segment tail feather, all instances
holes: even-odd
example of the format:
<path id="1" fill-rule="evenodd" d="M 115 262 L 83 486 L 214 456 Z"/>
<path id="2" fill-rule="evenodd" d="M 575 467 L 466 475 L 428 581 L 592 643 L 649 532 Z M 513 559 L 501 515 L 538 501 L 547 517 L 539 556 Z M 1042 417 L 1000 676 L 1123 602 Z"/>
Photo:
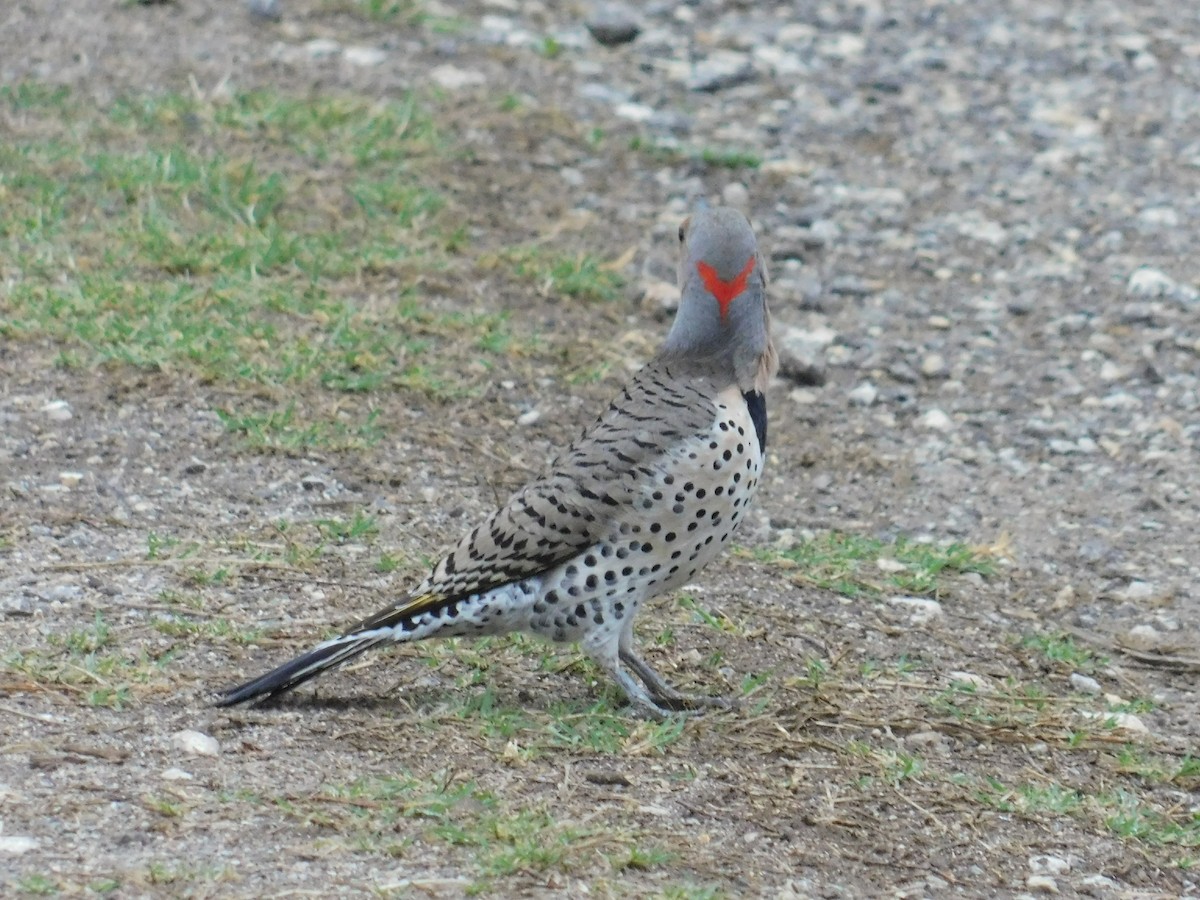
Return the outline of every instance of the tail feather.
<path id="1" fill-rule="evenodd" d="M 224 707 L 260 698 L 270 698 L 288 691 L 310 679 L 355 657 L 376 645 L 389 639 L 391 634 L 386 628 L 364 632 L 354 632 L 324 643 L 267 673 L 228 691 L 216 702 L 215 706 Z"/>

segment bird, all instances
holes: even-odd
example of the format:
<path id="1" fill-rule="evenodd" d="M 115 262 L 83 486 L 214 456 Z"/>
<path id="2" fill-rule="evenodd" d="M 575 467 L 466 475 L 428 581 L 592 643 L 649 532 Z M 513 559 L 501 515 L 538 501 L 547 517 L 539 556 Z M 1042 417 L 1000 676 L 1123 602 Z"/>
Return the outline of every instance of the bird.
<path id="1" fill-rule="evenodd" d="M 736 208 L 698 204 L 678 228 L 680 302 L 665 340 L 653 358 L 636 373 L 597 420 L 546 469 L 461 539 L 411 593 L 276 669 L 223 693 L 216 706 L 271 699 L 370 649 L 428 638 L 530 632 L 554 642 L 576 643 L 622 689 L 634 713 L 656 720 L 737 704 L 733 698 L 684 694 L 668 684 L 634 648 L 634 619 L 648 599 L 686 584 L 727 546 L 757 490 L 763 468 L 767 436 L 766 390 L 778 364 L 770 329 L 766 267 L 748 218 Z"/>

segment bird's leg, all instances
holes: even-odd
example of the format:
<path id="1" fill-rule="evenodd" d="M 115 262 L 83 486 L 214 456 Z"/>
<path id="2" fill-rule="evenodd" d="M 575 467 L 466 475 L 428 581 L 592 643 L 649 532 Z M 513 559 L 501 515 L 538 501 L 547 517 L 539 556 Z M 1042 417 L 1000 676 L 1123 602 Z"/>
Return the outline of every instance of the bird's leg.
<path id="1" fill-rule="evenodd" d="M 689 707 L 672 698 L 663 696 L 656 691 L 653 685 L 647 682 L 650 692 L 621 667 L 621 661 L 625 652 L 619 648 L 619 641 L 605 635 L 602 641 L 594 643 L 585 638 L 583 648 L 594 661 L 620 686 L 635 709 L 650 719 L 661 721 L 675 714 L 698 715 L 698 710 Z M 639 659 L 638 664 L 652 675 L 657 683 L 669 691 L 669 687 Z M 635 666 L 635 671 L 641 676 L 642 672 Z"/>
<path id="2" fill-rule="evenodd" d="M 621 668 L 618 660 L 609 657 L 603 658 L 595 656 L 596 661 L 623 690 L 633 707 L 646 716 L 656 721 L 661 721 L 675 714 L 681 713 L 695 715 L 696 710 L 678 709 L 671 705 L 658 702 L 637 681 Z"/>
<path id="3" fill-rule="evenodd" d="M 697 707 L 730 708 L 737 706 L 737 697 L 728 697 L 686 694 L 679 691 L 667 683 L 633 648 L 632 617 L 621 631 L 619 642 L 619 660 L 627 666 L 642 680 L 652 697 L 671 709 L 693 709 Z"/>

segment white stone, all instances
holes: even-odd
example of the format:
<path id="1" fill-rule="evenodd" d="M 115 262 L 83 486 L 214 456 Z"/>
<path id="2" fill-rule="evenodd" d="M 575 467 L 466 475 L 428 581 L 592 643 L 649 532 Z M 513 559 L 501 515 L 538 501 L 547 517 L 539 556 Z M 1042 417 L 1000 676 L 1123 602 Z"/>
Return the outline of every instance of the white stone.
<path id="1" fill-rule="evenodd" d="M 1145 297 L 1160 297 L 1176 291 L 1177 283 L 1162 271 L 1151 267 L 1141 267 L 1133 272 L 1129 279 L 1127 286 L 1127 293 L 1132 296 Z"/>
<path id="2" fill-rule="evenodd" d="M 1138 213 L 1138 222 L 1152 230 L 1174 228 L 1179 225 L 1180 219 L 1178 212 L 1174 208 L 1167 206 L 1147 207 Z"/>
<path id="3" fill-rule="evenodd" d="M 1139 734 L 1149 734 L 1149 729 L 1139 717 L 1131 713 L 1115 712 L 1098 712 L 1084 711 L 1084 717 L 1095 721 L 1102 725 L 1111 724 L 1114 729 Z"/>
<path id="4" fill-rule="evenodd" d="M 304 45 L 304 49 L 311 59 L 323 59 L 338 54 L 341 50 L 341 45 L 335 40 L 323 38 L 319 38 L 308 41 Z"/>
<path id="5" fill-rule="evenodd" d="M 849 60 L 858 59 L 864 53 L 866 46 L 865 38 L 850 32 L 839 32 L 821 40 L 817 43 L 816 50 L 820 55 L 836 59 Z"/>
<path id="6" fill-rule="evenodd" d="M 939 617 L 944 613 L 940 603 L 929 598 L 906 596 L 894 596 L 889 598 L 887 602 L 895 606 L 908 611 L 910 618 L 917 623 L 923 623 Z"/>
<path id="7" fill-rule="evenodd" d="M 1119 887 L 1118 882 L 1102 874 L 1097 873 L 1083 878 L 1078 882 L 1081 890 L 1085 893 L 1097 896 L 1102 896 L 1111 891 L 1116 891 Z"/>
<path id="8" fill-rule="evenodd" d="M 53 400 L 43 406 L 41 410 L 46 417 L 52 421 L 65 421 L 71 419 L 73 415 L 68 402 L 64 400 Z"/>
<path id="9" fill-rule="evenodd" d="M 1030 875 L 1026 881 L 1026 885 L 1030 890 L 1055 894 L 1059 893 L 1058 885 L 1054 878 L 1047 875 Z"/>
<path id="10" fill-rule="evenodd" d="M 1119 592 L 1121 599 L 1132 602 L 1145 601 L 1153 598 L 1155 594 L 1155 585 L 1151 582 L 1140 580 L 1133 580 L 1123 590 Z"/>
<path id="11" fill-rule="evenodd" d="M 173 781 L 180 781 L 193 780 L 192 774 L 178 767 L 170 767 L 162 772 L 161 776 L 164 780 Z"/>
<path id="12" fill-rule="evenodd" d="M 540 409 L 531 409 L 517 417 L 517 424 L 523 426 L 527 426 L 535 424 L 541 417 Z"/>
<path id="13" fill-rule="evenodd" d="M 926 378 L 943 377 L 948 373 L 948 367 L 945 358 L 941 355 L 936 353 L 932 353 L 925 356 L 922 360 L 920 366 L 920 371 Z"/>
<path id="14" fill-rule="evenodd" d="M 655 114 L 655 110 L 651 107 L 644 104 L 640 104 L 631 102 L 625 102 L 617 105 L 614 110 L 615 115 L 621 118 L 631 121 L 641 123 L 649 121 Z"/>
<path id="15" fill-rule="evenodd" d="M 486 76 L 482 72 L 464 69 L 448 64 L 444 64 L 434 67 L 429 73 L 429 78 L 437 85 L 447 90 L 458 90 L 470 87 L 486 84 Z"/>
<path id="16" fill-rule="evenodd" d="M 732 207 L 745 212 L 749 209 L 750 199 L 749 191 L 745 185 L 738 182 L 733 182 L 726 185 L 722 192 L 722 200 L 725 205 Z"/>
<path id="17" fill-rule="evenodd" d="M 1097 680 L 1089 676 L 1078 673 L 1072 673 L 1069 680 L 1073 688 L 1079 692 L 1091 695 L 1100 695 L 1102 688 Z"/>
<path id="18" fill-rule="evenodd" d="M 933 408 L 924 413 L 917 421 L 918 426 L 931 430 L 942 432 L 947 432 L 953 430 L 955 426 L 950 417 L 943 411 L 937 408 Z"/>
<path id="19" fill-rule="evenodd" d="M 892 574 L 900 572 L 907 571 L 909 567 L 905 564 L 895 559 L 881 557 L 876 560 L 876 567 L 882 572 Z"/>
<path id="20" fill-rule="evenodd" d="M 172 735 L 172 743 L 175 748 L 185 753 L 192 755 L 216 757 L 220 755 L 220 745 L 216 739 L 197 731 L 188 729 L 177 732 Z"/>
<path id="21" fill-rule="evenodd" d="M 59 473 L 59 480 L 62 485 L 67 488 L 75 488 L 81 483 L 85 476 L 84 473 L 72 471 L 65 471 Z"/>
<path id="22" fill-rule="evenodd" d="M 1060 875 L 1067 873 L 1072 869 L 1068 860 L 1052 855 L 1044 854 L 1032 856 L 1029 860 L 1029 868 L 1033 874 Z"/>
<path id="23" fill-rule="evenodd" d="M 878 396 L 878 389 L 869 381 L 860 384 L 848 393 L 848 401 L 853 405 L 862 406 L 870 406 L 874 404 Z"/>
<path id="24" fill-rule="evenodd" d="M 1135 396 L 1129 393 L 1121 391 L 1118 391 L 1101 398 L 1100 405 L 1108 409 L 1130 409 L 1139 407 L 1142 405 L 1140 400 Z"/>
<path id="25" fill-rule="evenodd" d="M 359 46 L 347 47 L 343 54 L 344 59 L 350 64 L 362 67 L 372 67 L 383 63 L 387 58 L 387 52 L 376 47 Z"/>
<path id="26" fill-rule="evenodd" d="M 35 849 L 39 846 L 39 842 L 34 838 L 26 836 L 16 835 L 9 836 L 0 836 L 0 853 L 12 855 L 21 855 Z"/>

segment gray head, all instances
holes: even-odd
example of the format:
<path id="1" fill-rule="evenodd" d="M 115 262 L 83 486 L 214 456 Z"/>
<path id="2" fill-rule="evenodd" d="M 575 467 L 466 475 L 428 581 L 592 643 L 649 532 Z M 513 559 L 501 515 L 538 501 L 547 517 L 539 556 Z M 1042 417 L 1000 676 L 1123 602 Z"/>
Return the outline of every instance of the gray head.
<path id="1" fill-rule="evenodd" d="M 681 257 L 679 273 L 681 297 L 678 313 L 663 348 L 663 355 L 708 363 L 718 370 L 727 368 L 742 391 L 764 390 L 778 363 L 770 337 L 770 320 L 766 295 L 767 275 L 752 228 L 743 213 L 728 207 L 698 208 L 680 227 Z"/>

